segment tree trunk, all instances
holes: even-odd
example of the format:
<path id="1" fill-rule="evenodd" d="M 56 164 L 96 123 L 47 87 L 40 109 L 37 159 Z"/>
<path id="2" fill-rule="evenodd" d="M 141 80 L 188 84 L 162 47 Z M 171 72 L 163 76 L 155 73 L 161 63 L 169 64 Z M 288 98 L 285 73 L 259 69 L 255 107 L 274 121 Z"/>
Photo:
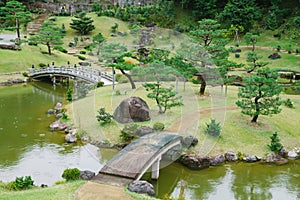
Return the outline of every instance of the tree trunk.
<path id="1" fill-rule="evenodd" d="M 258 118 L 258 115 L 256 115 L 252 118 L 251 122 L 256 123 Z"/>
<path id="2" fill-rule="evenodd" d="M 134 81 L 132 79 L 131 75 L 126 73 L 125 72 L 123 69 L 120 69 L 121 73 L 127 77 L 130 82 L 130 83 L 132 87 L 132 89 L 136 89 L 136 87 Z"/>
<path id="3" fill-rule="evenodd" d="M 201 84 L 199 92 L 200 95 L 204 95 L 205 90 L 206 86 L 206 82 L 203 75 L 200 74 L 198 77 L 198 80 L 202 81 L 201 82 Z"/>
<path id="4" fill-rule="evenodd" d="M 259 108 L 259 104 L 258 100 L 260 99 L 261 93 L 260 91 L 259 93 L 259 97 L 256 97 L 255 100 L 255 104 L 256 116 L 255 114 L 251 121 L 252 122 L 256 123 L 258 118 L 260 109 Z"/>
<path id="5" fill-rule="evenodd" d="M 20 42 L 20 22 L 18 18 L 16 18 L 16 27 L 17 37 Z"/>
<path id="6" fill-rule="evenodd" d="M 51 55 L 51 47 L 49 43 L 46 44 L 48 49 L 48 54 Z"/>

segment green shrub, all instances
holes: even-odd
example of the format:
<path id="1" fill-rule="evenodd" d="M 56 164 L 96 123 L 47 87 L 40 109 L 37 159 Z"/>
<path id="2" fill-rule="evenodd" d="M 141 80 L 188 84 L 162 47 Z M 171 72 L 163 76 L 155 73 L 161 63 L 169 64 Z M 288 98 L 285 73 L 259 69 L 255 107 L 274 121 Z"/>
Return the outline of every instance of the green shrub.
<path id="1" fill-rule="evenodd" d="M 235 56 L 235 58 L 240 58 L 240 54 L 236 53 Z"/>
<path id="2" fill-rule="evenodd" d="M 33 186 L 34 181 L 32 180 L 31 176 L 26 176 L 24 177 L 16 177 L 15 181 L 13 181 L 7 184 L 6 188 L 10 190 L 23 190 L 32 188 Z"/>
<path id="3" fill-rule="evenodd" d="M 215 119 L 211 119 L 211 122 L 208 124 L 206 124 L 206 133 L 212 136 L 219 136 L 221 133 L 221 128 L 220 123 L 216 123 Z"/>
<path id="4" fill-rule="evenodd" d="M 293 108 L 294 107 L 294 103 L 290 100 L 292 99 L 287 98 L 289 99 L 287 99 L 284 101 L 284 105 L 289 108 Z"/>
<path id="5" fill-rule="evenodd" d="M 31 41 L 27 43 L 29 44 L 27 45 L 33 46 L 37 46 L 39 44 L 36 42 Z"/>
<path id="6" fill-rule="evenodd" d="M 28 77 L 28 73 L 27 72 L 23 72 L 22 74 L 24 77 Z"/>
<path id="7" fill-rule="evenodd" d="M 110 123 L 112 120 L 113 116 L 109 113 L 105 111 L 105 108 L 100 108 L 98 112 L 98 115 L 96 116 L 97 120 L 103 124 Z"/>
<path id="8" fill-rule="evenodd" d="M 89 50 L 87 51 L 92 51 L 93 47 L 94 47 L 92 43 L 89 44 L 85 46 L 84 45 L 84 49 Z"/>
<path id="9" fill-rule="evenodd" d="M 120 137 L 121 141 L 126 142 L 130 142 L 133 138 L 134 140 L 134 135 L 137 133 L 138 129 L 138 125 L 133 123 L 134 124 L 129 124 L 125 125 L 125 126 L 121 131 Z"/>
<path id="10" fill-rule="evenodd" d="M 80 179 L 80 170 L 76 168 L 67 168 L 69 169 L 65 169 L 62 175 L 62 178 L 66 179 L 66 181 L 71 181 Z"/>
<path id="11" fill-rule="evenodd" d="M 65 121 L 69 119 L 67 114 L 64 112 L 63 113 L 61 119 Z"/>
<path id="12" fill-rule="evenodd" d="M 96 86 L 97 88 L 102 87 L 104 86 L 104 82 L 100 81 L 99 83 L 98 81 Z"/>
<path id="13" fill-rule="evenodd" d="M 120 90 L 116 90 L 115 93 L 115 95 L 120 96 L 121 94 Z"/>
<path id="14" fill-rule="evenodd" d="M 82 54 L 86 54 L 86 51 L 82 50 L 78 53 Z"/>
<path id="15" fill-rule="evenodd" d="M 276 131 L 270 138 L 271 139 L 271 143 L 267 146 L 271 149 L 270 150 L 276 153 L 279 153 L 280 151 L 283 147 L 284 146 L 280 143 L 280 139 Z"/>
<path id="16" fill-rule="evenodd" d="M 72 91 L 73 93 L 72 89 L 69 88 L 66 93 L 66 100 L 70 101 L 74 100 L 73 99 Z"/>
<path id="17" fill-rule="evenodd" d="M 67 53 L 68 51 L 61 46 L 55 46 L 54 49 L 59 51 L 63 53 Z"/>
<path id="18" fill-rule="evenodd" d="M 153 128 L 154 131 L 160 131 L 164 130 L 165 127 L 163 123 L 159 122 L 155 122 L 157 123 L 154 123 Z"/>
<path id="19" fill-rule="evenodd" d="M 47 65 L 43 63 L 39 63 L 39 67 L 42 68 L 46 67 Z"/>
<path id="20" fill-rule="evenodd" d="M 79 55 L 78 54 L 78 58 L 81 60 L 86 60 L 86 57 Z"/>

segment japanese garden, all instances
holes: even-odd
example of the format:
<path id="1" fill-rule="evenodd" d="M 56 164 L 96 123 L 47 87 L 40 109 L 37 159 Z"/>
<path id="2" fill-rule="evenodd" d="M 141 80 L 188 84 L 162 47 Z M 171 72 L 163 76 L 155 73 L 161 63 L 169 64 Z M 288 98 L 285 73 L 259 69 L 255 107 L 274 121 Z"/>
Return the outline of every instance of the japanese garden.
<path id="1" fill-rule="evenodd" d="M 268 1 L 250 0 L 133 0 L 106 1 L 84 0 L 30 0 L 26 1 L 0 0 L 0 199 L 87 199 L 150 199 L 177 200 L 220 199 L 300 199 L 300 37 L 300 2 L 296 0 L 272 0 Z"/>

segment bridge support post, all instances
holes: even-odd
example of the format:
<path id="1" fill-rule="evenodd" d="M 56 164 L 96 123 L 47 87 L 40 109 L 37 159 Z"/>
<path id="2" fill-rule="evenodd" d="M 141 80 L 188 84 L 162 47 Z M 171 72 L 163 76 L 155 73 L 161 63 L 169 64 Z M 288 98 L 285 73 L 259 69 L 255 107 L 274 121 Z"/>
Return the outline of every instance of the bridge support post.
<path id="1" fill-rule="evenodd" d="M 157 160 L 152 164 L 152 173 L 151 178 L 154 179 L 158 179 L 159 177 L 159 172 L 160 164 L 161 156 L 159 156 Z"/>

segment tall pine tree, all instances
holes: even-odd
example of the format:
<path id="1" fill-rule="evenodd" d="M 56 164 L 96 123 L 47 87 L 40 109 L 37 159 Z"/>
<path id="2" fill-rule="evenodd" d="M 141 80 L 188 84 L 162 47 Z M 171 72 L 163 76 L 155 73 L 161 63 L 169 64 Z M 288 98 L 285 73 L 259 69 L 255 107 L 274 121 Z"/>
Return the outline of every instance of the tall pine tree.
<path id="1" fill-rule="evenodd" d="M 86 16 L 86 13 L 82 12 L 80 13 L 79 13 L 74 17 L 76 18 L 71 20 L 73 21 L 70 23 L 70 27 L 73 29 L 77 30 L 81 35 L 86 35 L 91 32 L 91 31 L 95 29 L 95 26 L 93 24 L 94 21 L 93 20 L 91 17 Z"/>

